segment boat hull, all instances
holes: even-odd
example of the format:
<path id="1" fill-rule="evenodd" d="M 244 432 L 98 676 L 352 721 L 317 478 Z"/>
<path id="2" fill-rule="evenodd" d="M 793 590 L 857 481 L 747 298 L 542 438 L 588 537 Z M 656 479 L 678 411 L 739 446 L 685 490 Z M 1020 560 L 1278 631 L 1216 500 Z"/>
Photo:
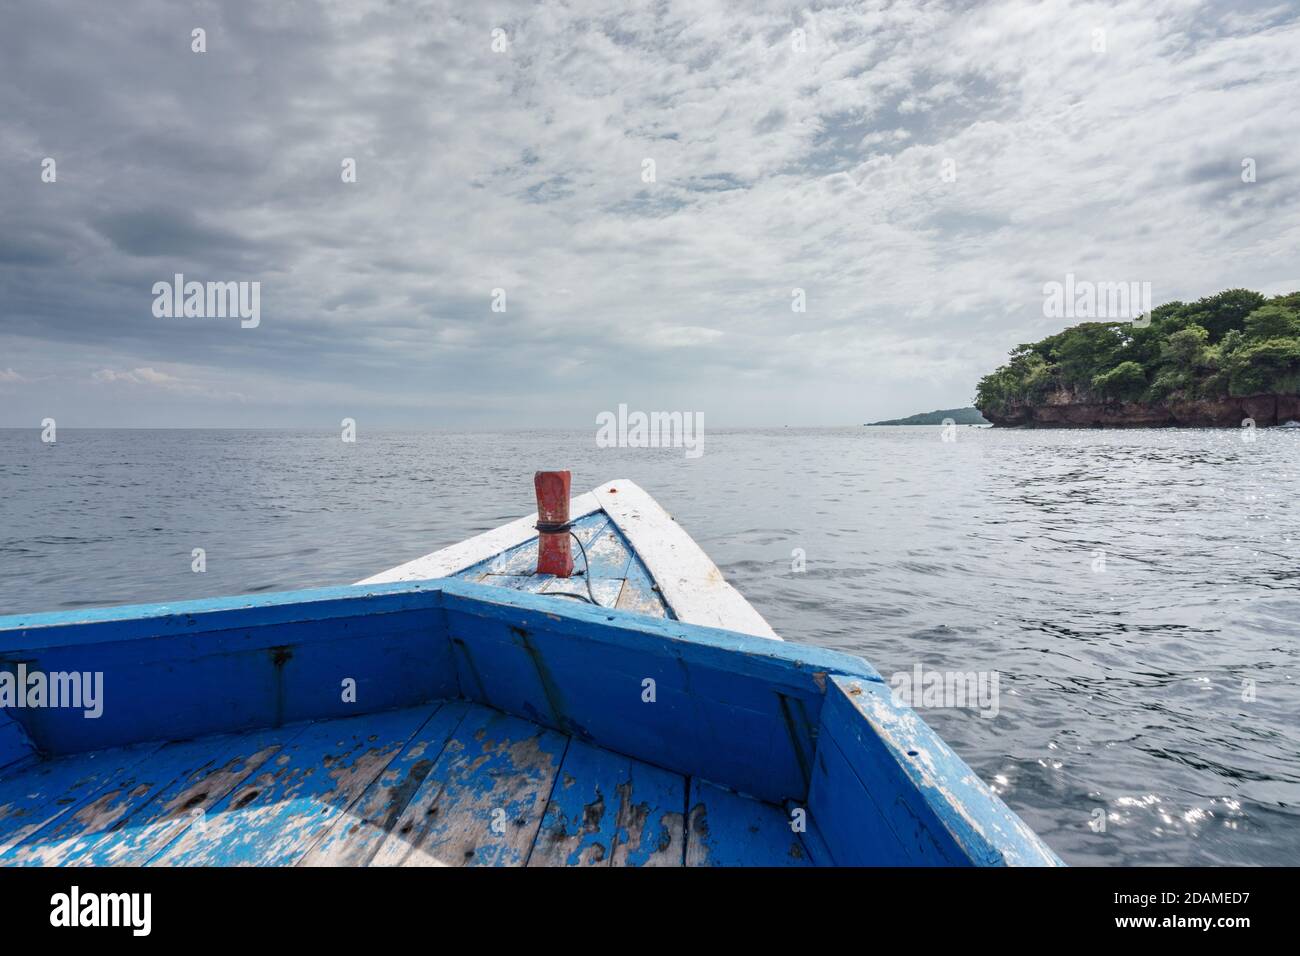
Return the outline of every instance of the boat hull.
<path id="1" fill-rule="evenodd" d="M 807 646 L 497 587 L 447 579 L 0 618 L 0 663 L 45 673 L 98 672 L 105 688 L 99 717 L 68 707 L 9 709 L 22 737 L 0 754 L 0 864 L 128 863 L 153 865 L 362 863 L 405 865 L 621 863 L 625 864 L 1054 865 L 1053 854 L 911 710 L 897 705 L 876 671 L 860 658 Z"/>

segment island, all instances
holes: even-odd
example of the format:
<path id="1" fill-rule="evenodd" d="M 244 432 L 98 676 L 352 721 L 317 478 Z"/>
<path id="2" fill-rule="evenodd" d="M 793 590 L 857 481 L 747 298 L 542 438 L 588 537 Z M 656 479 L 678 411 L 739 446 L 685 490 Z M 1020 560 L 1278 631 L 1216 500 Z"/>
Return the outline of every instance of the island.
<path id="1" fill-rule="evenodd" d="M 1036 342 L 1012 348 L 1008 362 L 978 382 L 975 404 L 985 418 L 999 426 L 1051 427 L 1274 426 L 1300 419 L 1300 291 L 1269 298 L 1247 289 L 1230 289 L 1191 303 L 1176 301 L 1159 306 L 1137 320 L 1084 322 Z"/>
<path id="2" fill-rule="evenodd" d="M 959 425 L 986 425 L 990 423 L 973 406 L 963 408 L 940 410 L 912 415 L 905 418 L 867 423 L 866 426 L 938 425 L 942 425 L 948 420 Z"/>

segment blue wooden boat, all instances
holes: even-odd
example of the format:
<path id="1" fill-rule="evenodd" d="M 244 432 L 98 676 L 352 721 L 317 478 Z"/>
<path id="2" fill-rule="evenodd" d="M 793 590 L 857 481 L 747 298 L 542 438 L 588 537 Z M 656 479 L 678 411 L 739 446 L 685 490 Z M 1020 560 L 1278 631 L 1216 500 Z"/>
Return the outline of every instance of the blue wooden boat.
<path id="1" fill-rule="evenodd" d="M 629 481 L 615 481 L 571 500 L 570 521 L 591 571 L 568 579 L 536 574 L 537 517 L 525 518 L 351 586 L 186 602 L 0 617 L 0 676 L 25 697 L 0 712 L 0 864 L 23 865 L 1058 865 L 1060 860 L 911 709 L 897 705 L 879 674 L 861 658 L 781 640 L 686 534 L 646 493 Z M 45 700 L 34 698 L 33 674 L 45 677 Z M 85 681 L 74 700 L 73 674 Z"/>

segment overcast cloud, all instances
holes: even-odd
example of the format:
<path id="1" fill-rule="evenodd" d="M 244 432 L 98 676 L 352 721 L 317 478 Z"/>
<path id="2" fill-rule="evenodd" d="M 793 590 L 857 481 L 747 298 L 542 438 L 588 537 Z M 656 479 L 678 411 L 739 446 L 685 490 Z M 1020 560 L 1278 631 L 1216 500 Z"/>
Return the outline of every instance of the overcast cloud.
<path id="1" fill-rule="evenodd" d="M 977 380 L 1015 346 L 1061 326 L 1043 315 L 1042 285 L 1071 273 L 1096 281 L 1150 281 L 1156 303 L 1243 286 L 1270 293 L 1300 289 L 1300 11 L 1295 4 L 1148 0 L 1120 3 L 648 3 L 210 2 L 23 2 L 7 5 L 0 34 L 0 425 L 233 425 L 337 425 L 343 415 L 369 426 L 593 426 L 597 412 L 618 407 L 702 411 L 708 424 L 845 424 L 969 403 Z M 261 325 L 244 330 L 236 319 L 156 319 L 151 286 L 177 273 L 198 281 L 260 281 Z M 206 29 L 207 53 L 191 52 L 193 28 Z M 342 182 L 343 158 L 356 158 L 357 183 Z M 506 289 L 507 312 L 491 312 L 493 288 Z M 57 182 L 41 182 L 43 158 L 57 161 Z M 792 312 L 792 288 L 806 290 L 807 312 Z M 1242 183 L 1242 159 L 1255 159 L 1257 182 Z M 643 182 L 644 160 L 655 161 L 655 183 Z M 498 27 L 510 46 L 492 51 Z"/>

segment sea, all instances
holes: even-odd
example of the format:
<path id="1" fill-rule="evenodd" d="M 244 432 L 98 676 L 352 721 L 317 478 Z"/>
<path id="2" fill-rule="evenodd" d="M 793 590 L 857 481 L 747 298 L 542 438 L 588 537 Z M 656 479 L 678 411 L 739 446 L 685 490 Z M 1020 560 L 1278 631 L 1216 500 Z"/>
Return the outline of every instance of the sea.
<path id="1" fill-rule="evenodd" d="M 784 638 L 865 656 L 889 680 L 921 671 L 996 676 L 996 708 L 942 702 L 919 708 L 923 717 L 1069 864 L 1300 864 L 1300 431 L 1188 429 L 1080 430 L 914 427 L 709 429 L 697 458 L 678 448 L 602 448 L 591 431 L 368 431 L 362 426 L 351 443 L 325 430 L 58 430 L 56 444 L 42 443 L 40 429 L 0 430 L 0 614 L 347 584 L 533 511 L 533 471 L 569 468 L 576 493 L 617 477 L 637 482 L 668 509 Z"/>

